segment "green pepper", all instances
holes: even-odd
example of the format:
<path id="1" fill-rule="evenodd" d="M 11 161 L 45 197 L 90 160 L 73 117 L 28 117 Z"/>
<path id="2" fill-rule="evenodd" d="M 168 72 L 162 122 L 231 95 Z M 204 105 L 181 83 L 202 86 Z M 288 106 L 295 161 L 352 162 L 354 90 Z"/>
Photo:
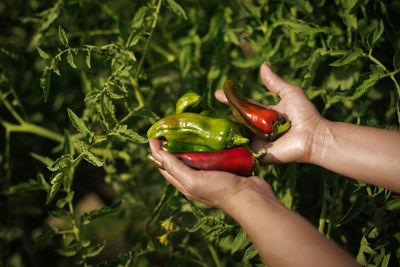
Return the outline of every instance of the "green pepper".
<path id="1" fill-rule="evenodd" d="M 163 149 L 168 152 L 202 152 L 215 151 L 215 149 L 205 145 L 189 143 L 177 141 L 163 141 L 162 144 Z"/>
<path id="2" fill-rule="evenodd" d="M 179 98 L 176 104 L 176 114 L 182 113 L 187 110 L 189 109 L 193 109 L 197 107 L 198 107 L 201 102 L 201 96 L 196 93 L 192 92 L 190 92 L 183 95 L 183 96 Z"/>
<path id="3" fill-rule="evenodd" d="M 247 143 L 248 139 L 235 132 L 233 125 L 228 119 L 222 118 L 213 118 L 194 113 L 181 113 L 179 114 L 171 115 L 164 118 L 153 124 L 147 133 L 148 138 L 154 137 L 155 138 L 164 138 L 169 141 L 177 141 L 196 144 L 204 145 L 212 148 L 218 150 L 229 148 L 242 144 Z"/>

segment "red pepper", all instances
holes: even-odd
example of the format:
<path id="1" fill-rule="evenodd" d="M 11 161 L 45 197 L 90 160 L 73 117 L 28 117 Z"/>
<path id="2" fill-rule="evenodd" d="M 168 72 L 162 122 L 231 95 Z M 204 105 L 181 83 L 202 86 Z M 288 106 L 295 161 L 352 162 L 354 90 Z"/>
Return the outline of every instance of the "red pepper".
<path id="1" fill-rule="evenodd" d="M 250 151 L 243 147 L 237 147 L 232 149 L 209 152 L 194 152 L 172 153 L 176 156 L 187 165 L 195 169 L 208 170 L 214 170 L 231 172 L 232 173 L 243 176 L 251 176 L 255 166 L 255 159 L 253 155 Z"/>
<path id="2" fill-rule="evenodd" d="M 224 83 L 224 92 L 232 110 L 232 112 L 236 119 L 241 123 L 245 125 L 253 132 L 258 136 L 264 139 L 269 139 L 274 138 L 288 130 L 290 126 L 290 122 L 281 117 L 279 113 L 275 111 L 247 101 L 245 98 L 239 97 L 238 92 L 238 88 L 234 82 L 229 80 Z"/>

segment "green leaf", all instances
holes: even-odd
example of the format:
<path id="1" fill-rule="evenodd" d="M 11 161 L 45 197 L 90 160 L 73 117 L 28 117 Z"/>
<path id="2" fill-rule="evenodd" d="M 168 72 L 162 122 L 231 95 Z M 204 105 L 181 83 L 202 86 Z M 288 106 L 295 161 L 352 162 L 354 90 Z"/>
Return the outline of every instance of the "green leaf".
<path id="1" fill-rule="evenodd" d="M 220 32 L 221 29 L 224 24 L 225 20 L 224 14 L 223 10 L 219 10 L 217 14 L 213 16 L 210 20 L 208 35 L 209 35 L 209 39 L 212 40 L 216 38 Z"/>
<path id="2" fill-rule="evenodd" d="M 51 57 L 39 47 L 37 47 L 37 50 L 40 56 L 44 59 L 48 59 Z"/>
<path id="3" fill-rule="evenodd" d="M 307 61 L 307 65 L 306 63 L 307 68 L 307 72 L 304 76 L 304 79 L 302 84 L 302 88 L 305 90 L 307 90 L 311 85 L 315 77 L 316 73 L 318 69 L 319 64 L 321 60 L 321 50 L 317 49 L 318 50 L 315 50 L 311 56 Z"/>
<path id="4" fill-rule="evenodd" d="M 117 125 L 110 134 L 117 134 L 125 138 L 129 141 L 136 143 L 147 143 L 148 141 L 147 139 L 140 135 L 136 132 L 132 130 L 127 128 L 127 125 Z"/>
<path id="5" fill-rule="evenodd" d="M 182 19 L 187 20 L 187 16 L 183 8 L 177 3 L 173 0 L 166 0 L 166 2 L 173 13 L 174 13 L 178 16 L 184 18 Z"/>
<path id="6" fill-rule="evenodd" d="M 106 243 L 106 241 L 102 241 L 102 242 L 94 246 L 87 248 L 84 254 L 87 257 L 93 257 L 98 255 L 103 249 Z"/>
<path id="7" fill-rule="evenodd" d="M 400 209 L 400 198 L 395 198 L 385 203 L 385 208 L 392 211 L 392 210 L 396 210 Z"/>
<path id="8" fill-rule="evenodd" d="M 51 202 L 58 191 L 60 187 L 63 182 L 64 178 L 64 174 L 62 172 L 58 172 L 54 174 L 51 179 L 51 187 L 48 193 L 46 204 L 48 204 Z"/>
<path id="9" fill-rule="evenodd" d="M 99 167 L 103 166 L 104 162 L 96 157 L 92 152 L 88 151 L 84 151 L 82 156 L 83 156 L 84 159 L 91 164 L 97 167 Z"/>
<path id="10" fill-rule="evenodd" d="M 325 28 L 310 24 L 304 21 L 298 20 L 285 20 L 278 23 L 279 24 L 285 25 L 287 26 L 292 30 L 297 33 L 301 33 L 307 35 L 312 35 L 318 33 L 328 32 L 329 31 Z"/>
<path id="11" fill-rule="evenodd" d="M 62 219 L 70 216 L 70 213 L 65 210 L 61 209 L 57 209 L 59 210 L 54 210 L 49 212 L 51 216 L 56 217 L 54 218 Z"/>
<path id="12" fill-rule="evenodd" d="M 90 133 L 89 129 L 86 126 L 83 120 L 78 117 L 72 110 L 68 108 L 67 110 L 69 118 L 76 130 L 82 133 Z"/>
<path id="13" fill-rule="evenodd" d="M 134 28 L 142 28 L 144 25 L 144 21 L 146 16 L 149 9 L 147 6 L 143 6 L 139 8 L 139 9 L 135 14 L 132 20 L 131 27 Z"/>
<path id="14" fill-rule="evenodd" d="M 375 26 L 372 32 L 369 33 L 367 37 L 367 44 L 370 49 L 372 49 L 380 38 L 384 30 L 384 25 L 383 20 L 379 20 L 379 23 L 375 24 Z"/>
<path id="15" fill-rule="evenodd" d="M 93 210 L 88 213 L 83 214 L 80 219 L 82 224 L 85 225 L 89 224 L 92 220 L 102 217 L 115 212 L 119 210 L 122 205 L 122 201 L 120 201 L 116 203 L 109 207 L 104 207 L 100 209 L 96 210 Z"/>
<path id="16" fill-rule="evenodd" d="M 182 49 L 179 55 L 179 63 L 182 75 L 182 77 L 186 77 L 191 67 L 192 63 L 192 45 L 188 44 L 190 45 L 185 45 Z"/>
<path id="17" fill-rule="evenodd" d="M 35 239 L 34 244 L 32 249 L 35 252 L 44 248 L 48 243 L 57 233 L 57 229 L 52 227 L 50 227 L 50 228 L 44 231 Z"/>
<path id="18" fill-rule="evenodd" d="M 252 3 L 245 0 L 242 0 L 240 1 L 245 10 L 253 17 L 257 19 L 260 19 L 261 17 L 261 13 L 260 8 L 257 7 Z"/>
<path id="19" fill-rule="evenodd" d="M 186 231 L 191 232 L 195 232 L 199 230 L 207 221 L 205 218 L 201 218 L 203 219 L 198 219 L 196 223 L 191 227 L 190 228 L 186 228 Z"/>
<path id="20" fill-rule="evenodd" d="M 359 79 L 352 87 L 344 98 L 344 100 L 355 100 L 359 98 L 365 94 L 369 88 L 373 86 L 378 82 L 381 77 L 382 73 L 377 71 L 372 71 L 374 72 L 365 73 L 361 74 L 360 78 Z"/>
<path id="21" fill-rule="evenodd" d="M 61 42 L 64 46 L 69 47 L 69 43 L 68 38 L 65 31 L 62 27 L 63 26 L 59 25 L 58 30 L 59 38 Z"/>
<path id="22" fill-rule="evenodd" d="M 74 147 L 68 130 L 65 130 L 64 132 L 63 149 L 63 154 L 68 154 L 72 156 L 74 155 Z M 48 165 L 50 165 L 49 163 Z"/>
<path id="23" fill-rule="evenodd" d="M 396 70 L 400 69 L 400 49 L 397 49 L 393 58 L 393 65 L 395 69 Z"/>
<path id="24" fill-rule="evenodd" d="M 244 262 L 246 262 L 255 257 L 258 253 L 258 251 L 254 245 L 253 244 L 247 248 L 244 254 L 244 256 L 242 260 Z"/>
<path id="25" fill-rule="evenodd" d="M 44 178 L 42 174 L 40 173 L 39 173 L 36 180 L 30 179 L 28 181 L 19 183 L 19 184 L 11 186 L 4 190 L 2 194 L 10 195 L 8 194 L 22 193 L 32 191 L 43 190 L 47 191 L 50 187 L 50 186 Z"/>
<path id="26" fill-rule="evenodd" d="M 231 247 L 231 254 L 233 254 L 237 251 L 241 250 L 242 249 L 250 243 L 250 241 L 245 232 L 243 229 L 241 229 L 232 242 Z"/>
<path id="27" fill-rule="evenodd" d="M 88 68 L 90 69 L 91 67 L 91 53 L 89 49 L 87 52 L 87 54 L 85 58 L 85 62 Z"/>
<path id="28" fill-rule="evenodd" d="M 358 2 L 358 0 L 342 0 L 340 1 L 342 5 L 346 12 L 346 13 L 350 13 L 354 12 L 354 8 L 355 8 Z"/>
<path id="29" fill-rule="evenodd" d="M 58 249 L 56 250 L 56 254 L 57 253 L 62 256 L 69 257 L 76 255 L 79 251 L 81 247 L 79 243 L 77 242 L 72 241 L 71 244 L 64 248 Z"/>
<path id="30" fill-rule="evenodd" d="M 67 57 L 67 61 L 70 66 L 75 69 L 77 68 L 76 64 L 75 64 L 73 55 L 71 51 L 68 51 Z"/>
<path id="31" fill-rule="evenodd" d="M 363 55 L 364 53 L 362 49 L 358 48 L 355 48 L 350 51 L 347 52 L 344 56 L 333 62 L 328 65 L 332 66 L 337 67 L 349 64 L 353 62 Z"/>
<path id="32" fill-rule="evenodd" d="M 30 155 L 35 159 L 47 166 L 48 166 L 52 165 L 54 161 L 52 161 L 54 160 L 48 157 L 36 154 L 37 153 L 30 152 Z"/>
<path id="33" fill-rule="evenodd" d="M 47 102 L 49 94 L 51 77 L 51 70 L 49 67 L 45 67 L 45 68 L 42 75 L 40 79 L 40 86 L 42 89 L 44 97 L 44 102 Z"/>
<path id="34" fill-rule="evenodd" d="M 70 168 L 73 160 L 72 156 L 69 154 L 65 154 L 56 159 L 52 164 L 47 167 L 50 171 L 55 171 L 64 170 Z"/>

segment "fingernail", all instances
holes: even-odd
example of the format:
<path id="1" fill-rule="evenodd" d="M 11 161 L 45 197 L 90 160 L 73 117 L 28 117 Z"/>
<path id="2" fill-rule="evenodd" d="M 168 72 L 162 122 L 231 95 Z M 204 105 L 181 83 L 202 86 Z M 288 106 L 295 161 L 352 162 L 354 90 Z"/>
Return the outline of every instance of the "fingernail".
<path id="1" fill-rule="evenodd" d="M 161 162 L 156 159 L 155 158 L 152 154 L 148 154 L 147 157 L 147 159 L 157 167 L 161 169 L 165 169 L 164 168 Z"/>

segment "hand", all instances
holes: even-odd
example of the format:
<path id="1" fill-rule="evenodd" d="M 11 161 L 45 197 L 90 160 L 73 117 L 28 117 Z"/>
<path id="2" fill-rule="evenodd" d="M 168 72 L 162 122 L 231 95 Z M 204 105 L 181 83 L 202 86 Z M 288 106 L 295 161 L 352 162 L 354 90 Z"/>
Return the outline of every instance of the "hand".
<path id="1" fill-rule="evenodd" d="M 197 201 L 209 206 L 217 207 L 224 210 L 233 199 L 240 193 L 251 191 L 257 193 L 264 198 L 269 198 L 277 201 L 270 187 L 265 181 L 258 177 L 243 177 L 232 174 L 228 172 L 216 171 L 209 171 L 195 170 L 187 166 L 172 154 L 162 150 L 159 141 L 154 138 L 150 138 L 149 142 L 153 158 L 159 162 L 163 166 L 164 170 L 160 169 L 161 174 L 184 195 L 190 200 Z"/>
<path id="2" fill-rule="evenodd" d="M 262 147 L 266 147 L 268 152 L 261 162 L 263 164 L 297 162 L 309 162 L 311 157 L 313 137 L 316 130 L 321 122 L 325 121 L 300 87 L 291 84 L 285 81 L 272 71 L 265 62 L 261 67 L 260 74 L 263 84 L 272 92 L 282 97 L 280 103 L 274 106 L 268 106 L 268 108 L 274 109 L 288 118 L 291 122 L 291 129 L 274 142 L 268 143 L 257 138 L 252 141 L 252 147 L 255 151 L 259 151 Z M 220 101 L 227 104 L 227 100 L 222 90 L 218 90 L 215 94 L 216 98 Z"/>

